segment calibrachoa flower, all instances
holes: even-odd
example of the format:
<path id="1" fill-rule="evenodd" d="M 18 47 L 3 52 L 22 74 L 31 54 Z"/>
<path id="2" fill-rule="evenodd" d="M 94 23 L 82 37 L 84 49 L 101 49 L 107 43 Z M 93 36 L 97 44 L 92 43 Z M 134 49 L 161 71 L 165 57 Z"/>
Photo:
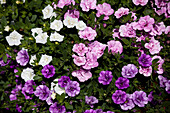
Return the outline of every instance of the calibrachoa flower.
<path id="1" fill-rule="evenodd" d="M 147 77 L 150 76 L 151 76 L 152 72 L 152 66 L 147 67 L 143 67 L 139 66 L 140 70 L 139 68 L 139 73 L 142 74 Z"/>
<path id="2" fill-rule="evenodd" d="M 67 11 L 64 16 L 64 18 L 65 20 L 67 16 L 69 16 L 73 18 L 79 18 L 79 11 L 73 10 L 67 10 Z"/>
<path id="3" fill-rule="evenodd" d="M 98 78 L 99 83 L 104 84 L 102 85 L 106 85 L 110 84 L 111 80 L 112 81 L 113 76 L 111 71 L 101 71 L 99 75 L 100 75 Z"/>
<path id="4" fill-rule="evenodd" d="M 25 83 L 26 82 L 29 80 L 33 80 L 34 75 L 35 77 L 34 70 L 30 68 L 26 68 L 25 70 L 24 68 L 21 74 L 21 78 L 24 79 Z"/>
<path id="5" fill-rule="evenodd" d="M 102 112 L 105 113 L 114 113 L 116 112 L 108 111 L 106 112 Z"/>
<path id="6" fill-rule="evenodd" d="M 43 74 L 45 78 L 49 78 L 54 76 L 55 72 L 55 69 L 53 65 L 45 65 L 41 71 L 42 72 L 42 76 Z"/>
<path id="7" fill-rule="evenodd" d="M 151 102 L 152 101 L 154 97 L 153 96 L 153 91 L 151 91 L 148 96 L 148 101 Z"/>
<path id="8" fill-rule="evenodd" d="M 22 84 L 18 84 L 20 85 L 16 85 L 16 88 L 12 90 L 10 96 L 9 95 L 10 101 L 17 100 L 17 97 L 18 93 L 22 88 Z"/>
<path id="9" fill-rule="evenodd" d="M 86 27 L 84 30 L 80 31 L 79 30 L 79 34 L 78 32 L 80 38 L 83 38 L 84 40 L 88 39 L 90 41 L 94 40 L 97 35 L 96 31 L 94 30 L 90 27 Z"/>
<path id="10" fill-rule="evenodd" d="M 118 41 L 110 40 L 112 41 L 107 42 L 108 48 L 108 53 L 111 49 L 112 54 L 114 55 L 114 54 L 119 52 L 120 55 L 123 51 L 123 47 L 122 44 Z"/>
<path id="11" fill-rule="evenodd" d="M 148 0 L 132 0 L 135 5 L 139 5 L 143 6 L 147 4 Z"/>
<path id="12" fill-rule="evenodd" d="M 7 54 L 6 53 L 7 59 L 6 64 L 3 60 L 3 58 L 0 58 L 0 67 L 3 66 L 4 66 L 8 65 L 11 60 L 8 58 L 11 58 L 11 56 Z"/>
<path id="13" fill-rule="evenodd" d="M 144 67 L 148 67 L 152 65 L 152 57 L 151 59 L 150 55 L 142 54 L 141 55 L 138 60 L 139 64 L 143 66 Z"/>
<path id="14" fill-rule="evenodd" d="M 60 85 L 60 87 L 65 87 L 66 86 L 69 81 L 70 83 L 70 78 L 67 76 L 61 76 L 60 80 L 59 78 L 58 81 L 58 85 Z"/>
<path id="15" fill-rule="evenodd" d="M 17 64 L 18 62 L 21 66 L 25 66 L 29 61 L 29 56 L 27 50 L 20 50 L 17 54 L 16 58 Z"/>
<path id="16" fill-rule="evenodd" d="M 46 44 L 45 43 L 47 42 L 47 38 L 50 37 L 46 34 L 48 33 L 46 32 L 39 34 L 35 37 L 36 41 L 36 43 Z"/>
<path id="17" fill-rule="evenodd" d="M 96 14 L 97 17 L 99 17 L 104 14 L 105 15 L 104 20 L 108 20 L 110 15 L 111 15 L 115 12 L 114 11 L 111 7 L 111 5 L 107 3 L 102 3 L 104 4 L 98 4 L 96 8 L 96 9 L 98 12 Z"/>
<path id="18" fill-rule="evenodd" d="M 88 110 L 87 110 L 83 113 L 94 113 L 94 110 L 92 109 Z"/>
<path id="19" fill-rule="evenodd" d="M 130 110 L 135 107 L 135 104 L 133 102 L 132 94 L 126 94 L 126 99 L 125 103 L 124 103 L 120 105 L 121 109 L 126 110 Z"/>
<path id="20" fill-rule="evenodd" d="M 126 78 L 120 77 L 116 80 L 115 84 L 117 88 L 118 86 L 118 89 L 124 89 L 129 87 L 129 80 Z"/>
<path id="21" fill-rule="evenodd" d="M 158 59 L 160 60 L 156 63 L 159 63 L 158 67 L 158 71 L 155 71 L 159 74 L 163 74 L 164 70 L 163 70 L 162 66 L 164 62 L 164 61 L 161 57 L 156 55 L 157 56 L 155 56 L 152 58 L 152 62 L 154 59 Z"/>
<path id="22" fill-rule="evenodd" d="M 103 113 L 103 110 L 101 109 L 96 109 L 96 111 L 95 109 L 93 113 Z"/>
<path id="23" fill-rule="evenodd" d="M 129 13 L 129 9 L 127 8 L 122 7 L 120 8 L 116 11 L 114 15 L 115 15 L 117 19 L 118 19 L 124 15 L 128 15 Z"/>
<path id="24" fill-rule="evenodd" d="M 42 33 L 43 33 L 43 32 L 42 28 L 33 28 L 31 29 L 32 35 L 35 39 L 36 35 L 38 35 Z"/>
<path id="25" fill-rule="evenodd" d="M 56 94 L 56 93 L 54 93 L 54 91 L 51 90 L 47 99 L 46 99 L 46 101 L 48 105 L 50 105 L 54 103 L 53 100 L 55 99 L 55 95 L 54 94 Z M 53 99 L 52 96 L 54 97 Z M 53 94 L 53 95 L 52 95 Z M 54 95 L 54 96 L 53 95 Z"/>
<path id="26" fill-rule="evenodd" d="M 80 30 L 84 30 L 87 26 L 86 25 L 83 21 L 79 21 L 76 25 L 76 29 Z"/>
<path id="27" fill-rule="evenodd" d="M 133 102 L 140 107 L 144 107 L 146 103 L 147 105 L 148 102 L 148 98 L 145 92 L 143 91 L 136 91 L 132 94 Z"/>
<path id="28" fill-rule="evenodd" d="M 35 96 L 39 97 L 40 100 L 46 100 L 48 97 L 50 92 L 49 88 L 45 85 L 39 85 L 36 89 L 35 93 L 34 91 Z"/>
<path id="29" fill-rule="evenodd" d="M 55 20 L 50 24 L 50 28 L 54 30 L 59 31 L 63 28 L 63 24 L 61 20 Z"/>
<path id="30" fill-rule="evenodd" d="M 165 87 L 165 85 L 168 81 L 169 80 L 161 75 L 158 76 L 158 77 L 160 85 L 160 87 Z"/>
<path id="31" fill-rule="evenodd" d="M 36 57 L 36 55 L 31 55 L 31 58 L 29 64 L 32 66 L 34 66 L 33 62 L 34 64 L 34 60 L 38 59 Z"/>
<path id="32" fill-rule="evenodd" d="M 58 81 L 58 79 L 55 79 L 54 82 L 51 82 L 51 89 L 49 90 L 54 90 L 55 92 L 56 93 L 60 95 L 64 93 L 65 93 L 65 89 L 60 87 L 58 83 L 57 84 L 53 83 Z"/>
<path id="33" fill-rule="evenodd" d="M 49 109 L 50 113 L 65 113 L 66 111 L 66 110 L 65 106 L 63 106 L 59 105 L 56 101 L 55 103 L 51 105 Z"/>
<path id="34" fill-rule="evenodd" d="M 50 37 L 50 41 L 55 41 L 62 42 L 64 38 L 64 36 L 59 34 L 60 33 L 55 32 L 53 33 L 51 33 Z"/>
<path id="35" fill-rule="evenodd" d="M 93 96 L 88 96 L 90 97 L 86 96 L 85 97 L 85 102 L 89 105 L 90 105 L 92 109 L 94 107 L 92 106 L 96 103 L 98 103 L 98 99 L 97 98 Z"/>
<path id="36" fill-rule="evenodd" d="M 51 56 L 44 54 L 43 56 L 42 54 L 40 61 L 39 60 L 39 65 L 45 66 L 45 65 L 49 64 L 52 60 L 52 56 Z"/>
<path id="37" fill-rule="evenodd" d="M 82 9 L 82 10 L 87 12 L 91 9 L 95 9 L 96 7 L 97 0 L 81 0 L 80 6 Z"/>
<path id="38" fill-rule="evenodd" d="M 68 95 L 69 96 L 74 97 L 80 93 L 80 89 L 79 84 L 77 81 L 69 81 L 65 87 L 65 90 Z"/>
<path id="39" fill-rule="evenodd" d="M 72 72 L 72 76 L 77 77 L 78 78 L 80 82 L 84 82 L 88 80 L 88 79 L 92 77 L 92 73 L 90 71 L 81 69 L 79 70 L 77 70 Z"/>
<path id="40" fill-rule="evenodd" d="M 59 0 L 57 6 L 57 7 L 62 8 L 65 6 L 71 5 L 71 4 L 75 5 L 75 1 L 73 0 Z"/>
<path id="41" fill-rule="evenodd" d="M 169 95 L 170 93 L 170 80 L 168 80 L 165 84 L 166 88 L 165 89 Z"/>
<path id="42" fill-rule="evenodd" d="M 50 18 L 53 12 L 53 8 L 49 5 L 47 6 L 42 10 L 43 14 L 43 19 L 45 19 Z"/>
<path id="43" fill-rule="evenodd" d="M 161 35 L 164 31 L 165 33 L 166 28 L 163 22 L 159 22 L 161 23 L 153 24 L 152 32 L 151 30 L 150 35 L 156 36 L 157 35 Z"/>
<path id="44" fill-rule="evenodd" d="M 86 62 L 86 57 L 84 56 L 80 57 L 82 56 L 78 56 L 74 54 L 71 56 L 75 59 L 73 59 L 74 63 L 78 66 L 84 65 Z"/>
<path id="45" fill-rule="evenodd" d="M 126 96 L 127 98 L 126 92 L 125 92 L 121 90 L 116 90 L 114 94 L 113 92 L 112 99 L 115 104 L 123 104 L 126 100 Z"/>
<path id="46" fill-rule="evenodd" d="M 72 28 L 77 25 L 78 21 L 78 18 L 73 18 L 69 16 L 67 16 L 66 19 L 63 20 L 64 25 L 68 27 L 66 28 Z"/>
<path id="47" fill-rule="evenodd" d="M 123 66 L 122 71 L 121 73 L 123 77 L 127 78 L 131 78 L 135 77 L 135 76 L 138 72 L 138 71 L 137 67 L 133 64 L 128 64 L 127 66 Z"/>
<path id="48" fill-rule="evenodd" d="M 88 52 L 88 48 L 84 45 L 86 44 L 80 43 L 78 44 L 74 44 L 72 51 L 75 52 L 80 56 L 84 56 L 86 52 L 87 53 Z"/>
<path id="49" fill-rule="evenodd" d="M 133 27 L 134 27 L 133 24 L 126 23 L 126 25 L 121 25 L 119 29 L 120 35 L 120 36 L 125 37 L 136 37 L 136 32 Z"/>

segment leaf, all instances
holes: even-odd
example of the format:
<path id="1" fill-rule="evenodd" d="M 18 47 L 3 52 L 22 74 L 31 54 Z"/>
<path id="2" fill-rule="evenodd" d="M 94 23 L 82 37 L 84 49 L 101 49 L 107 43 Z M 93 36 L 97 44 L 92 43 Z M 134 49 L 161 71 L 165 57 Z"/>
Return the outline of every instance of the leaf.
<path id="1" fill-rule="evenodd" d="M 38 15 L 32 15 L 31 22 L 34 22 L 36 20 L 37 16 Z"/>
<path id="2" fill-rule="evenodd" d="M 4 55 L 3 58 L 3 60 L 6 64 L 7 60 L 7 55 Z"/>
<path id="3" fill-rule="evenodd" d="M 98 21 L 100 21 L 104 19 L 105 15 L 101 15 L 98 19 Z"/>
<path id="4" fill-rule="evenodd" d="M 34 80 L 39 80 L 43 78 L 41 77 L 36 75 L 36 76 L 33 77 Z"/>
<path id="5" fill-rule="evenodd" d="M 130 43 L 127 39 L 123 38 L 122 40 L 126 45 L 130 45 Z"/>

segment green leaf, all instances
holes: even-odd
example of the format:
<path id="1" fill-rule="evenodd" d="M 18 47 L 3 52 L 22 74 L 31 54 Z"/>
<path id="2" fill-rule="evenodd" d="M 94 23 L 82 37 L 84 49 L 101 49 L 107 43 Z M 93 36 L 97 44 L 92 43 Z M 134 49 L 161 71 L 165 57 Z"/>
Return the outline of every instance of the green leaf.
<path id="1" fill-rule="evenodd" d="M 36 75 L 36 76 L 33 77 L 34 80 L 39 80 L 43 78 L 41 77 Z"/>
<path id="2" fill-rule="evenodd" d="M 7 60 L 7 55 L 4 55 L 3 58 L 3 60 L 6 64 Z"/>
<path id="3" fill-rule="evenodd" d="M 130 45 L 130 43 L 127 39 L 123 38 L 122 40 L 126 45 Z"/>
<path id="4" fill-rule="evenodd" d="M 32 15 L 31 22 L 34 22 L 36 20 L 37 16 L 38 15 Z"/>

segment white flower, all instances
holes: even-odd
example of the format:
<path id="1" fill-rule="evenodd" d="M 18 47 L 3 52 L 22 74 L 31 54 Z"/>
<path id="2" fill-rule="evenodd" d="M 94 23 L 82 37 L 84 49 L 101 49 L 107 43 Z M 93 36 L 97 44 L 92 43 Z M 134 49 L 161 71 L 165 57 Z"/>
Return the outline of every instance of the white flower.
<path id="1" fill-rule="evenodd" d="M 53 12 L 50 18 L 51 20 L 53 16 L 54 17 L 56 18 L 57 16 L 58 15 L 54 12 Z"/>
<path id="2" fill-rule="evenodd" d="M 62 42 L 64 38 L 65 37 L 56 32 L 55 32 L 53 33 L 52 33 L 50 37 L 50 41 L 55 41 Z"/>
<path id="3" fill-rule="evenodd" d="M 39 60 L 39 65 L 42 65 L 43 67 L 48 64 L 52 61 L 52 56 L 46 55 L 47 54 L 43 55 L 42 54 L 40 61 Z"/>
<path id="4" fill-rule="evenodd" d="M 31 28 L 32 34 L 32 36 L 35 37 L 35 32 L 37 35 L 42 33 L 43 32 L 42 28 L 33 28 L 32 30 Z"/>
<path id="5" fill-rule="evenodd" d="M 51 17 L 53 12 L 53 8 L 49 5 L 47 6 L 42 10 L 43 14 L 43 19 L 46 19 Z"/>
<path id="6" fill-rule="evenodd" d="M 31 55 L 31 58 L 29 64 L 33 66 L 36 66 L 31 63 L 34 63 L 34 60 L 38 59 L 36 57 L 36 55 Z"/>
<path id="7" fill-rule="evenodd" d="M 11 33 L 10 34 L 10 35 L 6 37 L 6 39 L 8 43 L 10 46 L 17 45 L 17 46 L 22 43 L 19 41 L 22 39 L 22 35 L 21 35 L 16 31 L 15 30 Z"/>
<path id="8" fill-rule="evenodd" d="M 48 36 L 49 37 L 47 34 L 47 32 L 43 32 L 45 33 L 37 34 L 39 35 L 35 37 L 36 41 L 36 43 L 40 43 L 45 44 L 47 41 Z"/>
<path id="9" fill-rule="evenodd" d="M 54 92 L 60 95 L 63 93 L 65 93 L 65 89 L 58 86 L 58 82 L 56 85 L 54 82 L 51 82 L 51 90 L 52 90 L 56 91 Z M 58 81 L 58 79 L 53 80 L 56 81 Z"/>
<path id="10" fill-rule="evenodd" d="M 78 18 L 73 18 L 69 16 L 67 16 L 66 19 L 64 19 L 63 23 L 65 23 L 63 24 L 69 28 L 73 28 L 75 25 L 76 27 L 76 25 L 78 22 Z"/>
<path id="11" fill-rule="evenodd" d="M 59 31 L 63 28 L 63 24 L 61 20 L 55 20 L 51 23 L 50 28 L 54 30 Z"/>
<path id="12" fill-rule="evenodd" d="M 51 97 L 53 100 L 56 98 L 56 93 L 54 92 L 52 92 Z"/>
<path id="13" fill-rule="evenodd" d="M 79 21 L 77 25 L 76 23 L 76 29 L 80 30 L 84 30 L 87 26 L 86 25 L 83 21 Z"/>
<path id="14" fill-rule="evenodd" d="M 34 75 L 35 77 L 34 70 L 30 68 L 26 68 L 25 70 L 24 68 L 21 74 L 21 78 L 24 79 L 25 82 L 29 80 L 33 80 Z"/>
<path id="15" fill-rule="evenodd" d="M 2 4 L 6 4 L 6 0 L 0 0 L 1 5 Z"/>
<path id="16" fill-rule="evenodd" d="M 10 27 L 9 26 L 5 26 L 5 29 L 4 30 L 8 32 L 10 29 Z"/>

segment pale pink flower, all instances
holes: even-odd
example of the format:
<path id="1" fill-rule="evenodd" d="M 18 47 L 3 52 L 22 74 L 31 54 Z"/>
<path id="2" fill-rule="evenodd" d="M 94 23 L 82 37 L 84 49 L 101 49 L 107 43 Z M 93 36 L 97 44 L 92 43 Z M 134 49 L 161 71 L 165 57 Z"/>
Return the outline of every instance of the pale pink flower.
<path id="1" fill-rule="evenodd" d="M 114 55 L 114 54 L 119 52 L 120 55 L 123 51 L 123 47 L 122 44 L 118 41 L 110 40 L 112 41 L 107 42 L 108 46 L 108 53 L 111 49 L 112 54 Z"/>
<path id="2" fill-rule="evenodd" d="M 79 11 L 73 10 L 66 10 L 68 11 L 64 14 L 64 18 L 65 20 L 67 16 L 69 16 L 73 18 L 78 18 L 79 20 Z"/>
<path id="3" fill-rule="evenodd" d="M 139 73 L 142 74 L 147 77 L 150 76 L 151 76 L 152 71 L 152 67 L 151 66 L 149 67 L 145 67 L 147 68 L 139 66 L 140 70 L 139 68 Z"/>
<path id="4" fill-rule="evenodd" d="M 91 9 L 95 9 L 96 7 L 96 5 L 97 1 L 95 0 L 81 0 L 80 6 L 82 9 L 82 10 L 87 12 Z"/>
<path id="5" fill-rule="evenodd" d="M 62 8 L 65 6 L 71 5 L 71 2 L 74 6 L 75 5 L 75 1 L 73 0 L 59 0 L 57 6 L 57 7 Z"/>
<path id="6" fill-rule="evenodd" d="M 86 70 L 80 69 L 81 70 L 77 70 L 72 72 L 72 76 L 77 77 L 78 78 L 80 82 L 84 82 L 88 80 L 88 79 L 92 77 L 92 73 L 91 72 Z"/>
<path id="7" fill-rule="evenodd" d="M 86 62 L 86 57 L 85 56 L 81 57 L 82 56 L 77 56 L 74 54 L 71 56 L 75 59 L 73 59 L 74 63 L 78 66 L 84 65 Z"/>
<path id="8" fill-rule="evenodd" d="M 96 31 L 94 30 L 90 27 L 87 27 L 83 30 L 79 31 L 79 33 L 78 33 L 80 38 L 83 38 L 84 40 L 88 39 L 90 41 L 94 40 L 97 35 Z"/>
<path id="9" fill-rule="evenodd" d="M 152 59 L 153 62 L 154 59 L 158 59 L 160 60 L 156 63 L 159 63 L 158 68 L 157 74 L 158 73 L 159 74 L 163 74 L 163 70 L 162 66 L 164 62 L 164 60 L 159 56 L 155 55 Z"/>
<path id="10" fill-rule="evenodd" d="M 120 8 L 116 11 L 114 15 L 115 15 L 117 19 L 123 16 L 124 15 L 128 15 L 129 13 L 129 9 L 127 8 L 122 7 Z"/>
<path id="11" fill-rule="evenodd" d="M 149 43 L 145 43 L 145 48 L 149 49 L 149 51 L 152 55 L 157 54 L 158 54 L 163 47 L 161 45 L 160 47 L 160 42 L 159 41 L 154 39 L 154 37 L 152 37 Z"/>
<path id="12" fill-rule="evenodd" d="M 80 56 L 84 56 L 86 52 L 87 53 L 88 52 L 88 48 L 84 45 L 86 44 L 80 43 L 78 44 L 74 44 L 72 51 L 75 52 Z"/>
<path id="13" fill-rule="evenodd" d="M 168 34 L 170 31 L 170 26 L 167 26 L 165 30 L 165 34 Z"/>
<path id="14" fill-rule="evenodd" d="M 132 14 L 131 19 L 132 17 L 134 22 L 137 18 L 136 14 L 137 13 L 131 12 Z"/>
<path id="15" fill-rule="evenodd" d="M 105 15 L 104 20 L 108 20 L 110 15 L 111 15 L 115 12 L 114 11 L 111 7 L 111 5 L 107 3 L 102 3 L 104 4 L 98 4 L 96 8 L 96 9 L 98 12 L 96 14 L 97 17 L 99 17 L 104 14 Z"/>
<path id="16" fill-rule="evenodd" d="M 136 32 L 133 28 L 133 25 L 128 23 L 125 25 L 121 25 L 119 29 L 120 35 L 120 36 L 125 37 L 136 37 Z"/>
<path id="17" fill-rule="evenodd" d="M 150 35 L 155 35 L 153 36 L 160 35 L 164 32 L 166 28 L 163 22 L 161 22 L 157 24 L 154 24 L 151 32 L 150 31 Z"/>
<path id="18" fill-rule="evenodd" d="M 145 41 L 146 36 L 142 35 L 139 37 L 135 37 L 137 38 L 136 42 L 141 42 L 143 39 Z"/>
<path id="19" fill-rule="evenodd" d="M 121 39 L 120 36 L 119 29 L 113 29 L 113 34 L 112 35 L 115 40 L 116 36 L 117 38 Z"/>
<path id="20" fill-rule="evenodd" d="M 139 5 L 143 6 L 147 4 L 148 0 L 132 0 L 135 5 Z"/>

